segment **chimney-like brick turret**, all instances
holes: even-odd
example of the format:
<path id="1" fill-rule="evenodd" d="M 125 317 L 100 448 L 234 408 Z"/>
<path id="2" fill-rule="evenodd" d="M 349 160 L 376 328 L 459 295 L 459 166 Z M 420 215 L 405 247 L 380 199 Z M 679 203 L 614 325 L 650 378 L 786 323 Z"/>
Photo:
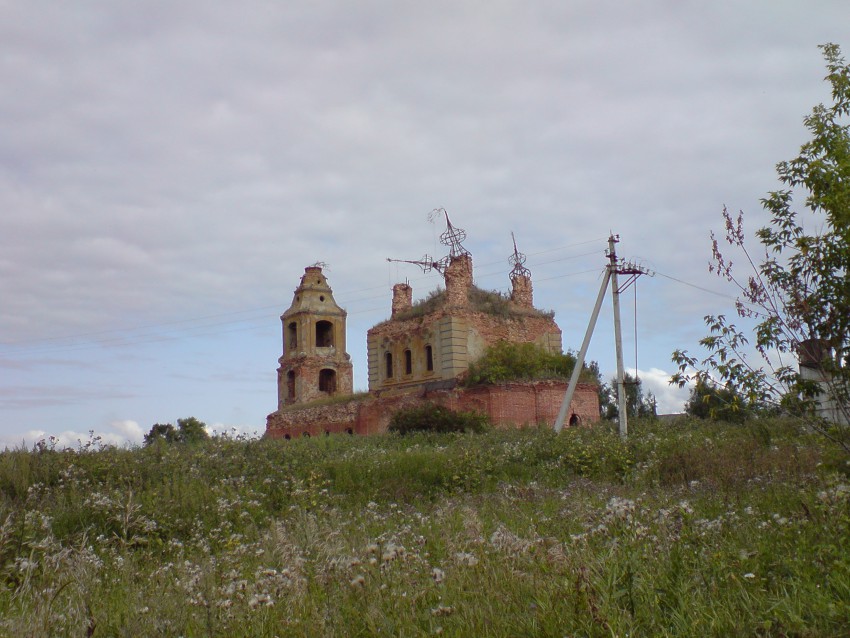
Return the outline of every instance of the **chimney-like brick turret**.
<path id="1" fill-rule="evenodd" d="M 533 308 L 533 290 L 531 278 L 526 275 L 518 275 L 512 277 L 512 285 L 511 300 L 518 306 L 526 308 Z"/>
<path id="2" fill-rule="evenodd" d="M 393 286 L 392 311 L 392 317 L 396 317 L 400 313 L 412 308 L 412 287 L 406 283 L 398 283 Z"/>
<path id="3" fill-rule="evenodd" d="M 464 307 L 468 306 L 468 294 L 473 282 L 472 257 L 468 254 L 463 254 L 452 258 L 449 265 L 446 269 L 444 274 L 446 289 L 447 305 L 450 307 Z"/>

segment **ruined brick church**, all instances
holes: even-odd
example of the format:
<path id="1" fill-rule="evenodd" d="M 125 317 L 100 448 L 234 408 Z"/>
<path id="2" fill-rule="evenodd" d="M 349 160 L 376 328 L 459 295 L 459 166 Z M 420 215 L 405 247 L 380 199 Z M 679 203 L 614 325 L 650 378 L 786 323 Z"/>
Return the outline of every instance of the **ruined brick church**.
<path id="1" fill-rule="evenodd" d="M 391 317 L 367 331 L 369 393 L 353 395 L 353 367 L 346 351 L 346 312 L 336 302 L 321 265 L 307 266 L 289 308 L 283 314 L 283 353 L 278 370 L 278 409 L 267 417 L 266 437 L 288 438 L 336 433 L 365 434 L 385 432 L 394 412 L 429 401 L 456 410 L 485 412 L 495 425 L 507 427 L 554 423 L 567 386 L 564 381 L 544 380 L 463 387 L 462 382 L 469 367 L 490 346 L 502 341 L 535 344 L 549 352 L 562 353 L 561 331 L 551 314 L 534 308 L 531 274 L 523 265 L 524 258 L 514 246 L 510 276 L 512 290 L 508 297 L 474 286 L 472 256 L 461 243 L 466 234 L 453 226 L 446 215 L 447 229 L 440 238 L 450 249 L 449 255 L 437 261 L 426 258 L 415 264 L 441 272 L 446 286 L 414 305 L 412 288 L 407 282 L 393 285 Z M 597 386 L 580 382 L 569 410 L 583 423 L 599 420 Z"/>

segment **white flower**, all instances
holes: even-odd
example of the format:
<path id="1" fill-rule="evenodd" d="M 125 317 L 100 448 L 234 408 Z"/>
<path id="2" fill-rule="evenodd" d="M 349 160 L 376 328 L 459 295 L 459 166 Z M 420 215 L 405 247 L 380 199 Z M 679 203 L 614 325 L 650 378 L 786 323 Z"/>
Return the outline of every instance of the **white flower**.
<path id="1" fill-rule="evenodd" d="M 463 565 L 469 566 L 473 566 L 477 565 L 479 561 L 473 554 L 464 552 L 456 552 L 454 557 L 458 564 Z"/>
<path id="2" fill-rule="evenodd" d="M 253 610 L 260 606 L 273 606 L 274 602 L 269 594 L 265 593 L 256 594 L 251 597 L 248 604 Z"/>
<path id="3" fill-rule="evenodd" d="M 445 577 L 444 571 L 436 567 L 434 567 L 431 572 L 431 575 L 434 581 L 438 584 L 442 583 Z"/>

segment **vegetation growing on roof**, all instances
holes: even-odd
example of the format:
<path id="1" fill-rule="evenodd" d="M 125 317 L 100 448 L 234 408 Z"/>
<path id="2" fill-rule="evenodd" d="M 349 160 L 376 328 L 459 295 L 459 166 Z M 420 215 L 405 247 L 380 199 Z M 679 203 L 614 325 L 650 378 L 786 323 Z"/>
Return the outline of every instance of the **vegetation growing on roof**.
<path id="1" fill-rule="evenodd" d="M 533 343 L 514 343 L 501 341 L 487 348 L 480 359 L 470 365 L 466 382 L 466 386 L 501 383 L 507 381 L 555 378 L 560 379 L 569 379 L 577 362 L 574 353 L 556 354 L 547 352 Z M 584 364 L 579 380 L 594 383 L 600 383 L 598 365 L 594 362 Z"/>
<path id="2" fill-rule="evenodd" d="M 536 316 L 554 318 L 554 311 L 542 311 L 532 308 L 519 307 L 512 303 L 509 294 L 493 290 L 485 290 L 473 285 L 469 290 L 468 297 L 471 310 L 482 313 L 505 318 Z M 438 287 L 424 298 L 416 302 L 408 309 L 397 313 L 395 320 L 405 320 L 422 317 L 437 311 L 446 304 L 446 292 L 442 287 Z"/>
<path id="3" fill-rule="evenodd" d="M 282 411 L 295 411 L 319 407 L 348 403 L 358 401 L 362 401 L 370 395 L 367 391 L 362 391 L 350 394 L 338 394 L 317 398 L 311 401 L 303 403 L 296 403 L 284 406 Z"/>

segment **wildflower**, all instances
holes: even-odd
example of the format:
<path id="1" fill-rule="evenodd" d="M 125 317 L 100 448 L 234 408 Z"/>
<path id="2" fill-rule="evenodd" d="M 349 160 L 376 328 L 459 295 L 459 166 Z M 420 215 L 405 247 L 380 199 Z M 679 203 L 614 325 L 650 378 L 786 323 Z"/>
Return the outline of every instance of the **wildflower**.
<path id="1" fill-rule="evenodd" d="M 253 610 L 261 606 L 273 606 L 274 602 L 269 594 L 265 593 L 256 594 L 251 597 L 248 604 Z"/>
<path id="2" fill-rule="evenodd" d="M 438 584 L 442 583 L 445 577 L 444 571 L 436 567 L 434 567 L 431 572 L 431 575 L 434 581 Z"/>
<path id="3" fill-rule="evenodd" d="M 479 561 L 473 554 L 464 552 L 458 552 L 453 556 L 458 564 L 468 566 L 473 566 L 477 565 Z"/>
<path id="4" fill-rule="evenodd" d="M 693 514 L 694 510 L 690 504 L 687 500 L 681 500 L 678 505 L 680 511 L 686 514 Z"/>
<path id="5" fill-rule="evenodd" d="M 389 543 L 385 546 L 385 550 L 382 556 L 382 562 L 387 563 L 391 562 L 397 558 L 404 555 L 405 551 L 404 547 L 393 543 Z"/>
<path id="6" fill-rule="evenodd" d="M 363 588 L 365 585 L 365 577 L 361 574 L 356 575 L 350 582 L 351 587 L 355 588 L 355 589 L 359 588 Z"/>
<path id="7" fill-rule="evenodd" d="M 529 550 L 533 544 L 532 542 L 519 537 L 509 530 L 500 525 L 491 535 L 489 541 L 491 545 L 500 550 L 512 553 L 523 553 Z"/>
<path id="8" fill-rule="evenodd" d="M 745 574 L 744 573 L 743 578 L 750 580 L 755 578 L 755 574 L 749 572 Z"/>
<path id="9" fill-rule="evenodd" d="M 438 605 L 437 607 L 430 610 L 431 615 L 436 617 L 447 616 L 451 615 L 455 611 L 453 607 L 449 606 Z"/>
<path id="10" fill-rule="evenodd" d="M 633 518 L 637 506 L 633 500 L 621 498 L 613 496 L 606 505 L 604 517 L 605 522 L 624 521 Z M 601 531 L 605 531 L 605 527 L 603 523 Z"/>

